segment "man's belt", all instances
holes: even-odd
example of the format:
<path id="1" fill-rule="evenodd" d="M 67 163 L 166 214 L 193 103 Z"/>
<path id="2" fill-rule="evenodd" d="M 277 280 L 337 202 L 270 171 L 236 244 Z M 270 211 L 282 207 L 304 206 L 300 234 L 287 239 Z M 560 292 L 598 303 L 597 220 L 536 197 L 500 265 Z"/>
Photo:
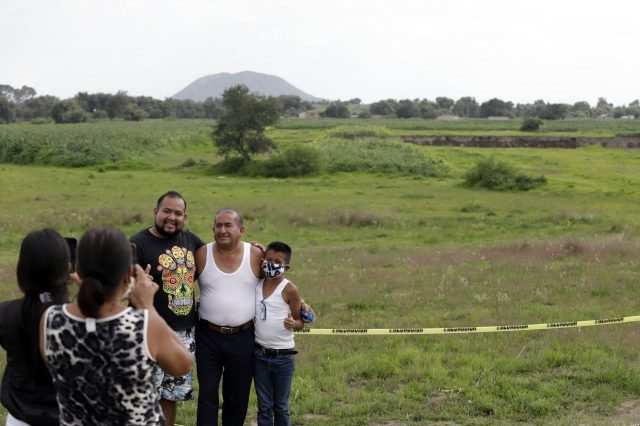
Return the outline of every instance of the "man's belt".
<path id="1" fill-rule="evenodd" d="M 255 347 L 258 352 L 264 355 L 269 356 L 276 356 L 274 357 L 285 355 L 294 355 L 298 353 L 294 348 L 286 349 L 274 349 L 266 348 L 256 343 L 255 342 Z"/>
<path id="2" fill-rule="evenodd" d="M 199 320 L 204 324 L 210 329 L 222 334 L 234 334 L 239 332 L 244 331 L 253 327 L 253 320 L 249 320 L 249 321 L 241 325 L 232 327 L 230 326 L 220 326 L 207 321 L 203 319 Z"/>

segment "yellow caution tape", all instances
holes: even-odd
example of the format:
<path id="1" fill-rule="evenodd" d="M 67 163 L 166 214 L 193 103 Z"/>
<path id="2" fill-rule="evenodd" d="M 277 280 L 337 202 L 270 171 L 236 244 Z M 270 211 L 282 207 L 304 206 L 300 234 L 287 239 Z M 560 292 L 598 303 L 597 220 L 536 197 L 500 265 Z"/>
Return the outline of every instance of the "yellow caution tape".
<path id="1" fill-rule="evenodd" d="M 492 326 L 455 327 L 435 328 L 402 328 L 380 329 L 342 328 L 327 329 L 307 328 L 295 332 L 296 334 L 329 335 L 386 335 L 445 334 L 481 333 L 500 332 L 540 330 L 581 327 L 636 322 L 640 322 L 640 315 L 632 316 L 614 318 L 591 320 L 564 322 L 557 322 L 538 324 L 506 325 Z"/>

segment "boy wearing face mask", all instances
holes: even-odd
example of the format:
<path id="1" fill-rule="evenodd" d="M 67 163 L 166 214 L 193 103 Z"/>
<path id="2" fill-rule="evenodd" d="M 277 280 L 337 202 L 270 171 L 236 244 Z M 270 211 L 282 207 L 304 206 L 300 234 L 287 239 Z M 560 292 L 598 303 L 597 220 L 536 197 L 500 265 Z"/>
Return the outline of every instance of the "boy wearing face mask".
<path id="1" fill-rule="evenodd" d="M 301 296 L 296 286 L 284 277 L 285 271 L 289 270 L 292 251 L 288 245 L 281 242 L 273 242 L 267 246 L 262 264 L 265 277 L 256 288 L 256 316 L 254 320 L 255 330 L 255 356 L 254 383 L 258 401 L 258 426 L 273 425 L 290 425 L 288 402 L 292 378 L 295 366 L 295 351 L 293 330 L 300 330 L 305 326 L 300 316 Z"/>

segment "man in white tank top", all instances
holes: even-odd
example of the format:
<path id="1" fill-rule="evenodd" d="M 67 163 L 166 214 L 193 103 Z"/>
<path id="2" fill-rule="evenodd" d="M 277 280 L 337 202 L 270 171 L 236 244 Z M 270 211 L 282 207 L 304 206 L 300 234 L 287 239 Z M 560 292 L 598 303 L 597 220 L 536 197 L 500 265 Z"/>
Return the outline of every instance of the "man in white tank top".
<path id="1" fill-rule="evenodd" d="M 255 315 L 255 289 L 259 282 L 262 250 L 240 240 L 244 231 L 242 216 L 234 210 L 224 209 L 216 214 L 213 230 L 215 241 L 199 249 L 196 254 L 196 267 L 199 272 L 200 302 L 199 312 L 200 320 L 196 328 L 196 357 L 199 388 L 197 415 L 197 425 L 218 425 L 218 388 L 222 377 L 223 383 L 222 425 L 243 425 L 246 415 L 253 372 L 254 358 L 254 336 L 253 319 Z"/>

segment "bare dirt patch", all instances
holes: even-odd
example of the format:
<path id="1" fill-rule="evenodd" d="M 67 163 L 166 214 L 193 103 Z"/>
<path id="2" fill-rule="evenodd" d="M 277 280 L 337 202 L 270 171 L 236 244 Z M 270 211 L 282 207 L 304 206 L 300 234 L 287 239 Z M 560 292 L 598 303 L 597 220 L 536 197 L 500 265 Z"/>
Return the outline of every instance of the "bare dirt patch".
<path id="1" fill-rule="evenodd" d="M 304 418 L 305 422 L 318 421 L 328 421 L 332 418 L 330 416 L 318 414 L 306 414 L 302 417 Z"/>
<path id="2" fill-rule="evenodd" d="M 625 401 L 619 408 L 617 413 L 613 416 L 610 419 L 614 425 L 640 425 L 640 400 Z"/>

